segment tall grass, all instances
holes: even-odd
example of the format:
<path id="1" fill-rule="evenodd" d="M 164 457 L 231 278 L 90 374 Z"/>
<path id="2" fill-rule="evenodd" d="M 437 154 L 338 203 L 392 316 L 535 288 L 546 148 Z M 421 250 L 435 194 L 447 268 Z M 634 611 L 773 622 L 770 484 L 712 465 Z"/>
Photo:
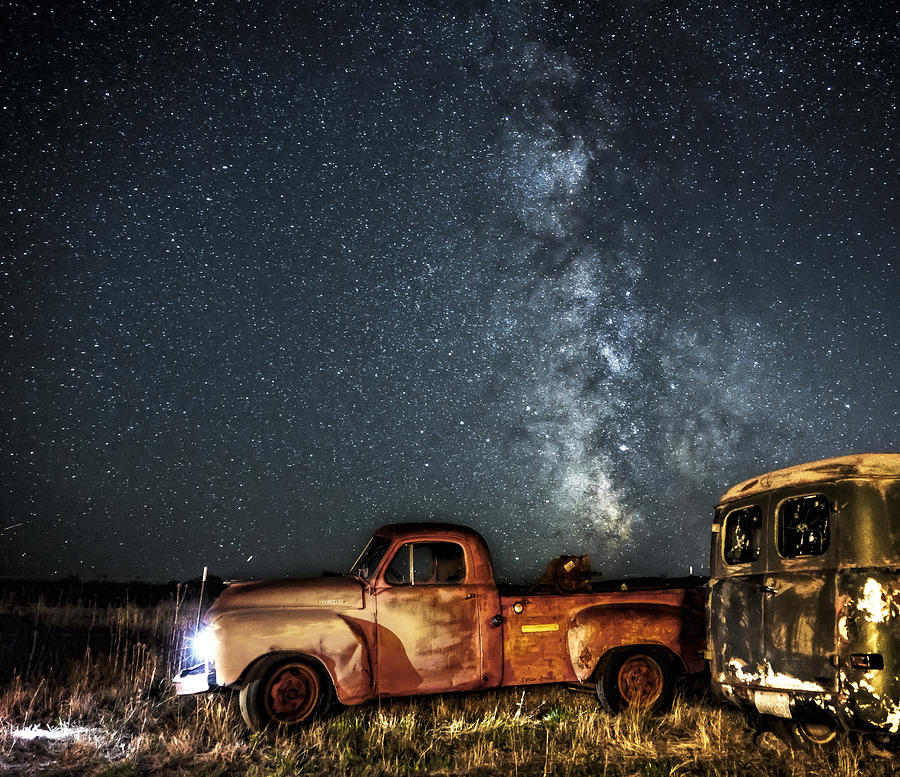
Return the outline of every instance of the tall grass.
<path id="1" fill-rule="evenodd" d="M 845 742 L 829 753 L 794 752 L 785 746 L 760 748 L 739 712 L 713 705 L 706 697 L 679 695 L 669 714 L 607 716 L 591 696 L 556 686 L 382 701 L 340 711 L 298 732 L 249 733 L 242 723 L 234 695 L 228 692 L 176 698 L 168 682 L 181 660 L 185 636 L 196 614 L 196 601 L 172 600 L 154 607 L 104 606 L 78 601 L 49 605 L 43 600 L 24 601 L 0 600 L 0 618 L 17 626 L 11 641 L 23 649 L 6 657 L 0 688 L 0 774 L 175 775 L 501 775 L 505 777 L 559 775 L 657 776 L 714 775 L 718 777 L 750 775 L 842 776 L 895 774 L 894 760 L 862 742 Z M 33 725 L 64 736 L 60 740 L 24 739 L 20 732 Z"/>

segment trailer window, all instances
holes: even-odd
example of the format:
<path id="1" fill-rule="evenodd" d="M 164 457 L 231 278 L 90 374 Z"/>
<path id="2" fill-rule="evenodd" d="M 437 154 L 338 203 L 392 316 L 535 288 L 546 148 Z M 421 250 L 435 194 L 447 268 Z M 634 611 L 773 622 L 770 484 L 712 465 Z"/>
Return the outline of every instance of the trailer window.
<path id="1" fill-rule="evenodd" d="M 724 528 L 724 557 L 727 564 L 734 564 L 748 563 L 755 560 L 760 556 L 761 518 L 761 510 L 759 506 L 754 505 L 733 511 L 726 516 Z"/>
<path id="2" fill-rule="evenodd" d="M 407 543 L 401 546 L 395 554 L 385 573 L 385 581 L 392 585 L 454 584 L 462 583 L 465 578 L 465 564 L 462 546 L 448 542 L 434 542 L 432 543 Z"/>
<path id="3" fill-rule="evenodd" d="M 780 555 L 786 558 L 821 555 L 827 551 L 830 539 L 830 523 L 831 509 L 828 500 L 821 494 L 789 499 L 782 503 L 778 512 L 778 550 Z"/>

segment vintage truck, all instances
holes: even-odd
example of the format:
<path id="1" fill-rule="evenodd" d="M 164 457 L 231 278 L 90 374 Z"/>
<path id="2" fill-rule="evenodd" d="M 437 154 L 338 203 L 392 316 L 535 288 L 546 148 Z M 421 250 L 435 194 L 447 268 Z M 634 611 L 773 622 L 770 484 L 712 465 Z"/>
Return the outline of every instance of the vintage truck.
<path id="1" fill-rule="evenodd" d="M 453 524 L 403 523 L 378 528 L 348 575 L 305 579 L 236 583 L 225 589 L 205 615 L 193 647 L 204 659 L 175 678 L 178 693 L 195 693 L 216 686 L 239 687 L 241 712 L 249 727 L 259 729 L 270 723 L 300 724 L 324 712 L 335 698 L 347 706 L 375 698 L 476 690 L 505 686 L 550 683 L 594 683 L 600 703 L 613 713 L 627 706 L 660 707 L 670 699 L 676 678 L 705 668 L 705 578 L 645 579 L 576 584 L 562 593 L 549 586 L 505 587 L 496 585 L 488 546 L 475 530 Z"/>
<path id="2" fill-rule="evenodd" d="M 709 659 L 713 687 L 729 700 L 757 714 L 784 720 L 794 738 L 818 745 L 829 743 L 840 731 L 855 730 L 895 739 L 900 731 L 900 454 L 866 454 L 822 460 L 772 472 L 738 484 L 724 493 L 716 509 L 712 532 L 708 614 Z"/>

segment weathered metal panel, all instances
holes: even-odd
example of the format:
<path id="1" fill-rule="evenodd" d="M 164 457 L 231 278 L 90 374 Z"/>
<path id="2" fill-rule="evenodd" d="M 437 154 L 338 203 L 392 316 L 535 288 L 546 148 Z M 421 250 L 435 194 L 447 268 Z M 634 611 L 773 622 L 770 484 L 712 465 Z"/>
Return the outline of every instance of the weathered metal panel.
<path id="1" fill-rule="evenodd" d="M 848 701 L 848 713 L 858 725 L 874 727 L 893 734 L 900 733 L 900 576 L 897 571 L 873 568 L 843 570 L 838 579 L 838 604 L 837 619 L 840 650 L 840 686 Z M 854 666 L 854 657 L 868 657 L 874 667 Z"/>
<path id="2" fill-rule="evenodd" d="M 682 600 L 670 603 L 646 601 L 635 601 L 631 603 L 602 604 L 579 612 L 574 618 L 568 633 L 568 646 L 569 658 L 581 682 L 590 679 L 598 663 L 609 651 L 622 647 L 655 645 L 666 649 L 681 660 L 685 672 L 695 672 L 702 669 L 705 642 L 702 603 L 699 609 Z"/>
<path id="3" fill-rule="evenodd" d="M 876 480 L 858 479 L 839 483 L 839 503 L 852 506 L 852 510 L 843 510 L 840 520 L 840 562 L 842 566 L 891 567 L 900 567 L 900 479 L 880 478 Z"/>
<path id="4" fill-rule="evenodd" d="M 842 480 L 855 477 L 873 479 L 881 477 L 895 477 L 900 470 L 900 454 L 879 454 L 869 453 L 825 459 L 798 465 L 756 476 L 734 486 L 724 493 L 718 503 L 723 504 L 744 499 L 757 494 L 768 493 L 781 488 Z"/>
<path id="5" fill-rule="evenodd" d="M 762 573 L 730 576 L 710 581 L 708 613 L 709 635 L 710 672 L 715 685 L 723 686 L 743 685 L 750 682 L 763 670 L 763 620 L 761 587 L 764 579 Z"/>
<path id="6" fill-rule="evenodd" d="M 381 695 L 408 695 L 472 689 L 483 686 L 476 586 L 472 584 L 447 586 L 437 585 L 379 587 L 374 594 L 376 613 L 377 692 Z"/>
<path id="7" fill-rule="evenodd" d="M 766 506 L 763 542 L 765 564 L 728 566 L 722 558 L 722 532 L 714 533 L 711 562 L 716 579 L 711 582 L 709 616 L 713 679 L 734 702 L 754 705 L 762 713 L 803 718 L 823 709 L 850 727 L 900 734 L 900 494 L 900 455 L 866 455 L 815 462 L 755 478 L 727 491 L 715 517 L 719 527 L 724 511 L 753 502 Z M 763 593 L 759 605 L 754 597 L 756 586 Z M 761 640 L 756 635 L 760 615 L 762 619 Z"/>
<path id="8" fill-rule="evenodd" d="M 597 664 L 606 652 L 619 646 L 656 644 L 672 651 L 690 672 L 700 671 L 704 665 L 702 655 L 705 642 L 703 588 L 685 589 L 680 588 L 631 590 L 626 590 L 570 595 L 541 595 L 526 597 L 502 597 L 505 633 L 503 685 L 589 680 Z M 516 604 L 523 610 L 518 614 Z"/>
<path id="9" fill-rule="evenodd" d="M 240 610 L 223 613 L 209 624 L 216 636 L 213 658 L 218 685 L 234 684 L 255 660 L 269 654 L 286 652 L 306 654 L 318 659 L 329 672 L 340 700 L 347 704 L 359 703 L 373 696 L 372 664 L 364 631 L 365 622 L 357 616 L 310 610 L 280 608 L 265 610 Z"/>
<path id="10" fill-rule="evenodd" d="M 495 651 L 485 655 L 482 650 L 483 633 L 491 618 L 485 611 L 490 602 L 482 601 L 486 582 L 493 589 L 493 574 L 487 545 L 476 531 L 453 524 L 393 524 L 380 528 L 375 534 L 392 539 L 392 543 L 373 581 L 373 596 L 377 626 L 375 640 L 377 692 L 381 695 L 409 695 L 482 688 L 499 672 L 485 665 L 485 659 L 496 661 Z M 411 585 L 391 581 L 387 572 L 395 558 L 409 547 L 409 543 L 450 543 L 462 549 L 464 556 L 464 580 L 450 585 L 433 584 Z"/>
<path id="11" fill-rule="evenodd" d="M 764 654 L 765 668 L 759 683 L 775 690 L 836 692 L 836 672 L 832 662 L 835 655 L 835 578 L 838 561 L 839 534 L 851 529 L 855 511 L 841 509 L 838 489 L 833 483 L 805 484 L 781 488 L 771 496 L 770 532 L 765 553 L 767 559 L 763 601 L 765 646 Z M 803 554 L 793 555 L 790 542 L 782 524 L 790 525 L 791 515 L 797 515 L 799 545 L 804 546 L 803 538 L 817 535 L 822 540 L 805 549 Z M 816 520 L 795 511 L 805 503 L 818 510 Z"/>
<path id="12" fill-rule="evenodd" d="M 274 580 L 235 583 L 226 588 L 215 601 L 208 612 L 207 619 L 214 619 L 219 612 L 252 609 L 264 609 L 282 607 L 291 608 L 308 607 L 334 610 L 361 609 L 364 605 L 363 586 L 357 579 L 341 576 L 319 578 Z"/>
<path id="13" fill-rule="evenodd" d="M 502 681 L 504 685 L 533 684 L 576 680 L 573 668 L 569 665 L 566 647 L 566 636 L 575 596 L 541 595 L 532 595 L 528 597 L 514 598 L 501 597 L 501 607 L 503 618 L 503 668 Z M 522 612 L 516 613 L 514 606 L 517 601 Z"/>
<path id="14" fill-rule="evenodd" d="M 831 662 L 836 653 L 835 636 L 835 598 L 834 569 L 817 571 L 786 571 L 774 572 L 765 578 L 765 585 L 775 591 L 764 602 L 765 613 L 764 622 L 766 646 L 764 657 L 766 665 L 761 684 L 774 689 L 795 690 L 801 687 L 825 691 L 836 691 L 836 672 Z"/>
<path id="15" fill-rule="evenodd" d="M 755 498 L 746 499 L 719 507 L 716 512 L 711 548 L 711 575 L 707 612 L 708 624 L 708 651 L 713 687 L 730 697 L 732 688 L 745 686 L 763 672 L 763 653 L 764 621 L 763 608 L 766 559 L 764 548 L 771 531 L 768 509 L 769 501 L 767 495 L 759 495 Z M 752 552 L 746 553 L 747 559 L 726 561 L 725 552 L 727 543 L 739 537 L 729 537 L 729 521 L 751 510 L 756 510 L 760 520 Z M 750 537 L 740 537 L 741 544 L 746 545 L 752 541 Z"/>
<path id="16" fill-rule="evenodd" d="M 504 625 L 502 621 L 501 598 L 492 577 L 480 580 L 477 584 L 477 594 L 479 627 L 478 631 L 481 643 L 481 647 L 483 683 L 485 687 L 494 687 L 502 684 L 504 645 Z"/>

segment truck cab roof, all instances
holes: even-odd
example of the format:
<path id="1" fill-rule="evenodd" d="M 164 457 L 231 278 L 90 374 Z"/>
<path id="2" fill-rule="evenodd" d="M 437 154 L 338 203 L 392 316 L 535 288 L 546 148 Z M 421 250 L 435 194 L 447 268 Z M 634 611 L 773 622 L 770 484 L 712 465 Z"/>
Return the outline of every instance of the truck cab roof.
<path id="1" fill-rule="evenodd" d="M 408 536 L 413 536 L 418 540 L 435 539 L 452 535 L 458 537 L 463 537 L 484 544 L 484 540 L 478 532 L 466 526 L 447 522 L 402 522 L 383 525 L 374 531 L 375 535 L 391 539 L 396 539 Z"/>

